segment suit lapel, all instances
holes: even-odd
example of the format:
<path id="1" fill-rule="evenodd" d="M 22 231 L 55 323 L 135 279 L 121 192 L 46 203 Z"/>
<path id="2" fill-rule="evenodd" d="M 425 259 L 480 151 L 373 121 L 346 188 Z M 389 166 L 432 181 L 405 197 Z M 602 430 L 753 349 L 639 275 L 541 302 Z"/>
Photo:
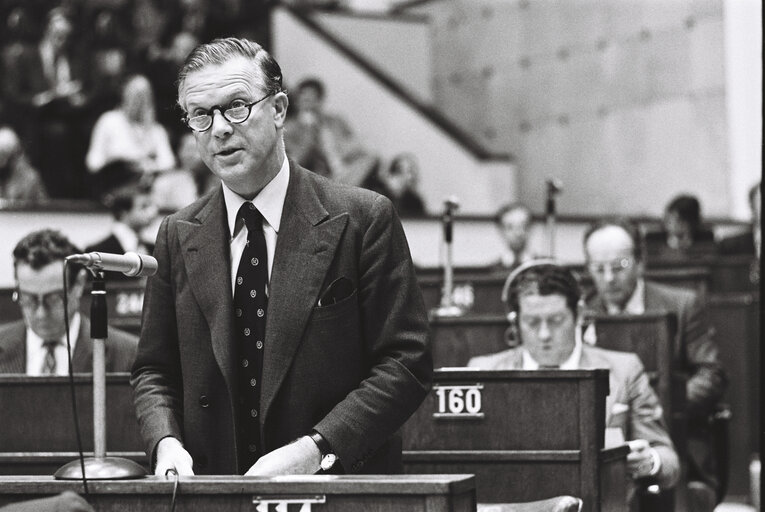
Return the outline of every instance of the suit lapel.
<path id="1" fill-rule="evenodd" d="M 280 226 L 270 282 L 261 396 L 261 409 L 266 416 L 274 398 L 290 367 L 312 311 L 317 302 L 320 290 L 334 256 L 336 248 L 347 223 L 348 213 L 343 213 L 331 219 L 304 175 L 308 172 L 290 162 L 290 179 Z"/>
<path id="2" fill-rule="evenodd" d="M 4 330 L 2 339 L 0 337 L 0 374 L 7 373 L 23 374 L 26 373 L 26 327 L 23 321 L 19 321 Z"/>
<path id="3" fill-rule="evenodd" d="M 189 279 L 189 284 L 200 308 L 209 325 L 213 352 L 231 394 L 235 389 L 233 363 L 235 352 L 233 329 L 233 303 L 231 287 L 228 222 L 226 218 L 222 189 L 218 187 L 210 196 L 206 205 L 202 208 L 193 221 L 178 221 L 178 234 L 182 255 Z"/>

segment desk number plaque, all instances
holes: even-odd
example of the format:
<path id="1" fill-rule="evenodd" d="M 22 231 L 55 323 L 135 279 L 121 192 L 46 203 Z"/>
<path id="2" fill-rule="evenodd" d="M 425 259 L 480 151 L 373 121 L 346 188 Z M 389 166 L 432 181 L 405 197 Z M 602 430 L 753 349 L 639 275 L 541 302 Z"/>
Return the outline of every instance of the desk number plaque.
<path id="1" fill-rule="evenodd" d="M 484 413 L 482 410 L 482 394 L 483 384 L 477 383 L 466 385 L 434 385 L 433 388 L 436 394 L 437 400 L 437 412 L 432 413 L 435 419 L 484 419 Z"/>

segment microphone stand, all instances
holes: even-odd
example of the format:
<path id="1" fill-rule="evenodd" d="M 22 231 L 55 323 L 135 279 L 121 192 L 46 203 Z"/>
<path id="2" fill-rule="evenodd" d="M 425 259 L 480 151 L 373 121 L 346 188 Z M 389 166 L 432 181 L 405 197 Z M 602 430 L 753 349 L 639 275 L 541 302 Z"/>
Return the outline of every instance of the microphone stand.
<path id="1" fill-rule="evenodd" d="M 561 190 L 560 186 L 557 182 L 557 180 L 547 180 L 546 221 L 546 229 L 548 234 L 549 250 L 549 257 L 555 259 L 556 255 L 555 239 L 556 237 L 556 196 Z"/>
<path id="2" fill-rule="evenodd" d="M 453 232 L 453 216 L 454 212 L 458 207 L 458 203 L 454 200 L 448 199 L 445 203 L 445 210 L 442 219 L 444 231 L 445 251 L 444 280 L 440 306 L 431 310 L 431 315 L 435 317 L 454 317 L 463 315 L 464 311 L 453 302 L 453 256 L 452 252 Z"/>
<path id="3" fill-rule="evenodd" d="M 147 474 L 146 470 L 136 462 L 121 457 L 106 457 L 106 378 L 105 343 L 108 336 L 106 291 L 103 272 L 92 270 L 93 280 L 91 295 L 91 337 L 93 345 L 93 420 L 94 442 L 94 457 L 84 458 L 85 475 L 82 474 L 82 467 L 79 459 L 69 462 L 57 470 L 53 477 L 60 480 L 77 480 L 90 479 L 101 480 L 142 478 Z"/>

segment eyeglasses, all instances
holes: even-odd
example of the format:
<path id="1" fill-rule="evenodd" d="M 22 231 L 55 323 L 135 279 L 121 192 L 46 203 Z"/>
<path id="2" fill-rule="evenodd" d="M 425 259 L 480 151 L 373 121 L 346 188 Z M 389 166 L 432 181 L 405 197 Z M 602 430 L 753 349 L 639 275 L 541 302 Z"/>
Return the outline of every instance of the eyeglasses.
<path id="1" fill-rule="evenodd" d="M 568 320 L 568 316 L 564 314 L 558 314 L 548 317 L 526 316 L 522 314 L 520 316 L 520 322 L 523 327 L 530 330 L 539 330 L 544 322 L 546 322 L 548 329 L 553 329 L 558 328 L 564 324 Z"/>
<path id="2" fill-rule="evenodd" d="M 12 297 L 13 301 L 17 303 L 24 308 L 37 309 L 41 303 L 47 310 L 52 310 L 59 307 L 62 307 L 65 301 L 64 290 L 58 290 L 43 294 L 34 294 L 15 290 Z"/>
<path id="3" fill-rule="evenodd" d="M 184 116 L 181 120 L 191 129 L 198 132 L 203 132 L 207 130 L 212 126 L 214 113 L 217 109 L 228 122 L 238 124 L 242 123 L 247 120 L 250 115 L 252 107 L 276 93 L 270 93 L 255 102 L 248 103 L 240 99 L 233 100 L 228 106 L 222 106 L 218 105 L 214 106 L 202 114 L 191 116 Z"/>
<path id="4" fill-rule="evenodd" d="M 607 262 L 592 262 L 588 263 L 587 267 L 590 273 L 594 274 L 603 275 L 608 270 L 613 274 L 617 274 L 632 268 L 634 266 L 635 262 L 634 258 L 630 257 Z"/>

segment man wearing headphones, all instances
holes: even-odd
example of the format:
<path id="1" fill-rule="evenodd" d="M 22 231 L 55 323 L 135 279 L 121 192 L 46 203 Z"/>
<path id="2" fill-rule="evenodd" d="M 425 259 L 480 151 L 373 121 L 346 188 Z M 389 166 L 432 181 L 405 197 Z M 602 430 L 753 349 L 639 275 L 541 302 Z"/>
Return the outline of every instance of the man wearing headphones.
<path id="1" fill-rule="evenodd" d="M 666 428 L 662 408 L 656 395 L 650 385 L 642 364 L 636 354 L 608 350 L 582 344 L 577 327 L 577 307 L 580 297 L 579 287 L 571 272 L 549 260 L 537 260 L 521 265 L 510 275 L 504 296 L 510 311 L 510 318 L 517 330 L 520 346 L 494 354 L 473 357 L 467 366 L 487 370 L 558 368 L 564 370 L 604 368 L 609 370 L 609 383 L 610 393 L 606 401 L 606 427 L 620 429 L 627 440 L 631 450 L 627 458 L 628 469 L 633 479 L 648 483 L 656 483 L 663 489 L 673 488 L 681 474 L 678 457 Z M 634 502 L 634 485 L 630 492 L 630 501 Z"/>

